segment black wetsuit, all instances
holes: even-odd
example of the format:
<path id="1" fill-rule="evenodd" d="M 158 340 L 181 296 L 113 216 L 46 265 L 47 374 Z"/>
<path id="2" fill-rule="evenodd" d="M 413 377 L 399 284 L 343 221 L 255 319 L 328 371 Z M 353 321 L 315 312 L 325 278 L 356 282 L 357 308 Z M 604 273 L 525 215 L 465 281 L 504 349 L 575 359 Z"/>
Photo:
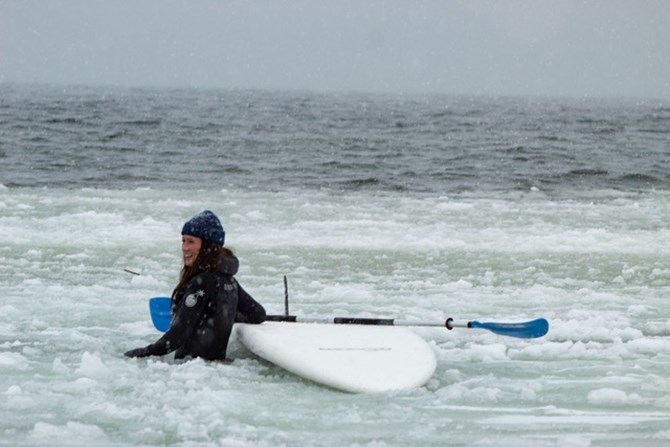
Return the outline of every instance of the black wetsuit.
<path id="1" fill-rule="evenodd" d="M 175 358 L 198 357 L 209 360 L 221 360 L 226 358 L 226 350 L 234 322 L 261 323 L 265 320 L 266 314 L 264 308 L 242 289 L 233 276 L 237 272 L 238 264 L 237 258 L 230 258 L 215 272 L 203 272 L 191 279 L 179 293 L 182 298 L 176 306 L 173 301 L 171 325 L 162 337 L 154 343 L 143 348 L 138 348 L 124 353 L 130 357 L 141 357 L 166 354 L 175 350 Z"/>

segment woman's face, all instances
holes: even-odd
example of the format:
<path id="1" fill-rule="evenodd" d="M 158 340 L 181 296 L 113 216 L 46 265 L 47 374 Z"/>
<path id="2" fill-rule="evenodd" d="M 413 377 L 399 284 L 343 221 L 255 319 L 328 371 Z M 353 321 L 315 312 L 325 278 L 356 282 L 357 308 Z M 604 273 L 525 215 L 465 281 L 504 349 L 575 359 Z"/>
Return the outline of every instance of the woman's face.
<path id="1" fill-rule="evenodd" d="M 182 235 L 182 246 L 183 262 L 185 267 L 191 267 L 196 260 L 202 245 L 202 240 L 196 236 L 186 235 Z"/>

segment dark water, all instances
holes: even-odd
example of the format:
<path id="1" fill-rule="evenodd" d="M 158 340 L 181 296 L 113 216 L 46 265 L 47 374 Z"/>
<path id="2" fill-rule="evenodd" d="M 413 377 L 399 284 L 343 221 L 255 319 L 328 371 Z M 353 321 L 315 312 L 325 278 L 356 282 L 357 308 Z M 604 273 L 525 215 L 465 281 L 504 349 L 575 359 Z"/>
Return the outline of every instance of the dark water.
<path id="1" fill-rule="evenodd" d="M 670 189 L 670 105 L 669 101 L 551 99 L 436 96 L 392 96 L 357 94 L 319 94 L 300 92 L 172 90 L 0 85 L 0 183 L 10 187 L 94 187 L 120 189 L 148 186 L 155 188 L 188 188 L 233 187 L 267 190 L 325 188 L 337 190 L 366 190 L 446 193 L 520 191 L 536 188 L 548 192 L 609 189 L 629 191 Z"/>

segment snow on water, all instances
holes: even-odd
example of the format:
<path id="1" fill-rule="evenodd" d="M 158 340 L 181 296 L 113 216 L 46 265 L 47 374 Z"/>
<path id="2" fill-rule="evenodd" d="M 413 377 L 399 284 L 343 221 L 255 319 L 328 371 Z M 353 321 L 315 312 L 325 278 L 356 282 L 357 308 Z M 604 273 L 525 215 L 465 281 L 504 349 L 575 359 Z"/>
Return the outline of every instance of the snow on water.
<path id="1" fill-rule="evenodd" d="M 0 197 L 0 445 L 181 445 L 185 446 L 298 445 L 498 445 L 531 446 L 668 445 L 670 441 L 670 307 L 667 300 L 670 277 L 670 197 L 666 193 L 628 194 L 609 192 L 585 198 L 551 200 L 539 192 L 493 197 L 295 191 L 291 192 L 25 189 L 1 188 Z M 179 268 L 179 233 L 184 220 L 207 207 L 223 219 L 229 243 L 241 258 L 240 282 L 273 313 L 283 312 L 283 275 L 288 275 L 292 313 L 327 316 L 342 315 L 402 317 L 417 320 L 452 318 L 485 321 L 513 321 L 545 316 L 551 323 L 550 333 L 542 339 L 522 340 L 474 330 L 415 329 L 435 349 L 439 368 L 423 389 L 374 395 L 350 395 L 311 384 L 254 357 L 233 339 L 226 364 L 164 359 L 133 360 L 122 357 L 125 350 L 149 343 L 158 337 L 148 318 L 147 297 L 171 293 Z M 141 276 L 126 274 L 125 268 L 140 272 Z"/>

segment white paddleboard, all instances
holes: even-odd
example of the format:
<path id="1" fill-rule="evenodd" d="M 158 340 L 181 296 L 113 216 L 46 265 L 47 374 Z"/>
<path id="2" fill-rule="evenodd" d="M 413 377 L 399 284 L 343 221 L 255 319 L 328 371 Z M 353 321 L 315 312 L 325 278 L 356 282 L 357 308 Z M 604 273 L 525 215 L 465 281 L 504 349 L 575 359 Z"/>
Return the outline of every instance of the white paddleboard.
<path id="1" fill-rule="evenodd" d="M 330 387 L 353 393 L 381 392 L 421 387 L 430 379 L 436 369 L 436 359 L 432 348 L 418 335 L 402 327 L 355 325 L 342 325 L 283 322 L 265 322 L 259 325 L 236 324 L 238 340 L 256 355 L 299 376 Z"/>

